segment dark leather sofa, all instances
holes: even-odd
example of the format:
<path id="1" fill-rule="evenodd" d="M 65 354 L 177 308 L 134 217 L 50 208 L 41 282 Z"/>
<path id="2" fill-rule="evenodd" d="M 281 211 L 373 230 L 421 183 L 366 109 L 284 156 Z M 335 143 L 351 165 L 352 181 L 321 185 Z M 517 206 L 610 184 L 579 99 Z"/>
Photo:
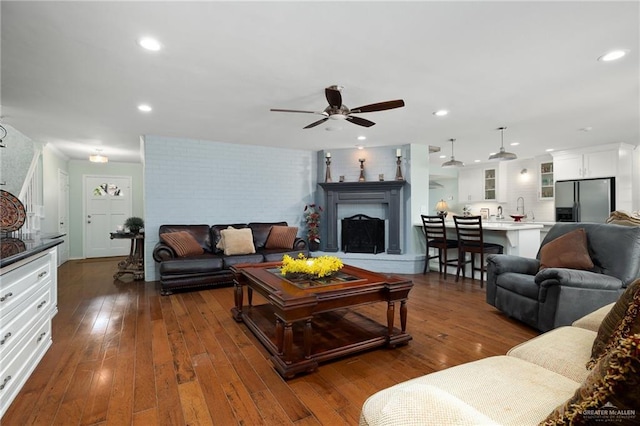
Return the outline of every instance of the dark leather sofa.
<path id="1" fill-rule="evenodd" d="M 589 255 L 594 265 L 593 270 L 581 270 L 553 267 L 540 270 L 540 250 L 536 259 L 507 255 L 489 255 L 487 259 L 487 272 L 486 301 L 509 316 L 525 323 L 543 332 L 562 326 L 569 325 L 579 318 L 603 306 L 616 301 L 630 283 L 640 277 L 640 227 L 593 223 L 557 223 L 550 230 L 542 242 L 541 247 L 561 236 L 582 227 L 587 235 Z"/>
<path id="2" fill-rule="evenodd" d="M 233 275 L 229 268 L 240 263 L 258 263 L 282 260 L 284 253 L 294 257 L 301 253 L 308 255 L 306 241 L 296 236 L 292 250 L 284 249 L 266 249 L 265 244 L 272 226 L 287 226 L 287 222 L 263 223 L 203 225 L 162 225 L 159 229 L 159 234 L 182 231 L 186 231 L 193 235 L 204 250 L 203 254 L 186 257 L 178 257 L 172 248 L 163 242 L 156 243 L 153 253 L 153 259 L 160 264 L 160 272 L 161 294 L 166 295 L 172 294 L 174 290 L 192 289 L 209 286 L 221 286 L 233 283 Z M 221 231 L 230 226 L 237 229 L 251 228 L 256 254 L 232 255 L 228 256 L 216 247 L 221 237 Z"/>

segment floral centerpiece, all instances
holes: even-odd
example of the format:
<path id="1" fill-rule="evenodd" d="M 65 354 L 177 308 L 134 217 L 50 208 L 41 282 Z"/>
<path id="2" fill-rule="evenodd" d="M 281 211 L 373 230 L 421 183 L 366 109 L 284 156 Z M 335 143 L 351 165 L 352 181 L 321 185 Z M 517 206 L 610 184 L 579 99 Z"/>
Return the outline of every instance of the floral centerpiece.
<path id="1" fill-rule="evenodd" d="M 309 243 L 310 250 L 314 251 L 319 249 L 320 239 L 320 233 L 319 229 L 320 219 L 320 213 L 323 211 L 321 206 L 317 206 L 316 204 L 307 204 L 304 209 L 304 218 L 307 225 L 307 239 Z"/>
<path id="2" fill-rule="evenodd" d="M 283 276 L 290 278 L 321 278 L 328 277 L 338 271 L 344 266 L 341 260 L 334 256 L 322 256 L 315 258 L 308 258 L 301 253 L 299 253 L 297 260 L 288 255 L 284 255 L 280 271 Z"/>

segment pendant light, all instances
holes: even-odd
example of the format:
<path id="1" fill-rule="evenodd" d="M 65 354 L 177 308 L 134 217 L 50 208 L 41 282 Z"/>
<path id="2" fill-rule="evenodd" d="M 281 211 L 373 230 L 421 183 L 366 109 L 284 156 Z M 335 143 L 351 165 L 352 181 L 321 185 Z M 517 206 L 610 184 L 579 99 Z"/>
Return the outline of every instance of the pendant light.
<path id="1" fill-rule="evenodd" d="M 443 168 L 451 168 L 464 167 L 464 163 L 460 161 L 455 160 L 453 146 L 453 144 L 456 139 L 448 139 L 451 143 L 452 147 L 452 151 L 451 160 L 447 161 L 440 166 Z"/>
<path id="2" fill-rule="evenodd" d="M 505 161 L 517 159 L 516 154 L 505 151 L 504 146 L 503 137 L 504 131 L 507 127 L 500 127 L 496 130 L 501 130 L 501 146 L 499 152 L 490 155 L 489 160 Z"/>

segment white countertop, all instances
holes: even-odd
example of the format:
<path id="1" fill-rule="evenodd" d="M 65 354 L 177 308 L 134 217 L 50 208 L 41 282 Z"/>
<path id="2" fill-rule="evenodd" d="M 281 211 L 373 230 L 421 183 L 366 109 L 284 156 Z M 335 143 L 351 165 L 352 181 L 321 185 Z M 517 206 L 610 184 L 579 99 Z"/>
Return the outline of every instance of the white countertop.
<path id="1" fill-rule="evenodd" d="M 542 223 L 530 222 L 500 221 L 483 221 L 482 226 L 483 230 L 514 231 L 526 230 L 535 229 L 541 229 L 545 226 Z M 445 222 L 445 227 L 450 228 L 455 228 L 455 222 L 447 220 Z"/>

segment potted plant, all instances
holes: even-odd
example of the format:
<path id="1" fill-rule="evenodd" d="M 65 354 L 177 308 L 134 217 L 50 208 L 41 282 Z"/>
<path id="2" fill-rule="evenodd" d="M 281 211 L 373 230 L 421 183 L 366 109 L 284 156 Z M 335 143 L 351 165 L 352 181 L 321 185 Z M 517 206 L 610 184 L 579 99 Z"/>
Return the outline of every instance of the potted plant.
<path id="1" fill-rule="evenodd" d="M 136 217 L 130 217 L 124 221 L 124 227 L 134 234 L 138 234 L 143 227 L 144 229 L 144 222 L 142 218 Z"/>
<path id="2" fill-rule="evenodd" d="M 320 233 L 319 229 L 320 219 L 320 214 L 322 211 L 322 207 L 315 204 L 307 204 L 304 209 L 304 218 L 307 225 L 307 238 L 309 245 L 309 251 L 315 251 L 319 250 L 320 246 Z"/>

